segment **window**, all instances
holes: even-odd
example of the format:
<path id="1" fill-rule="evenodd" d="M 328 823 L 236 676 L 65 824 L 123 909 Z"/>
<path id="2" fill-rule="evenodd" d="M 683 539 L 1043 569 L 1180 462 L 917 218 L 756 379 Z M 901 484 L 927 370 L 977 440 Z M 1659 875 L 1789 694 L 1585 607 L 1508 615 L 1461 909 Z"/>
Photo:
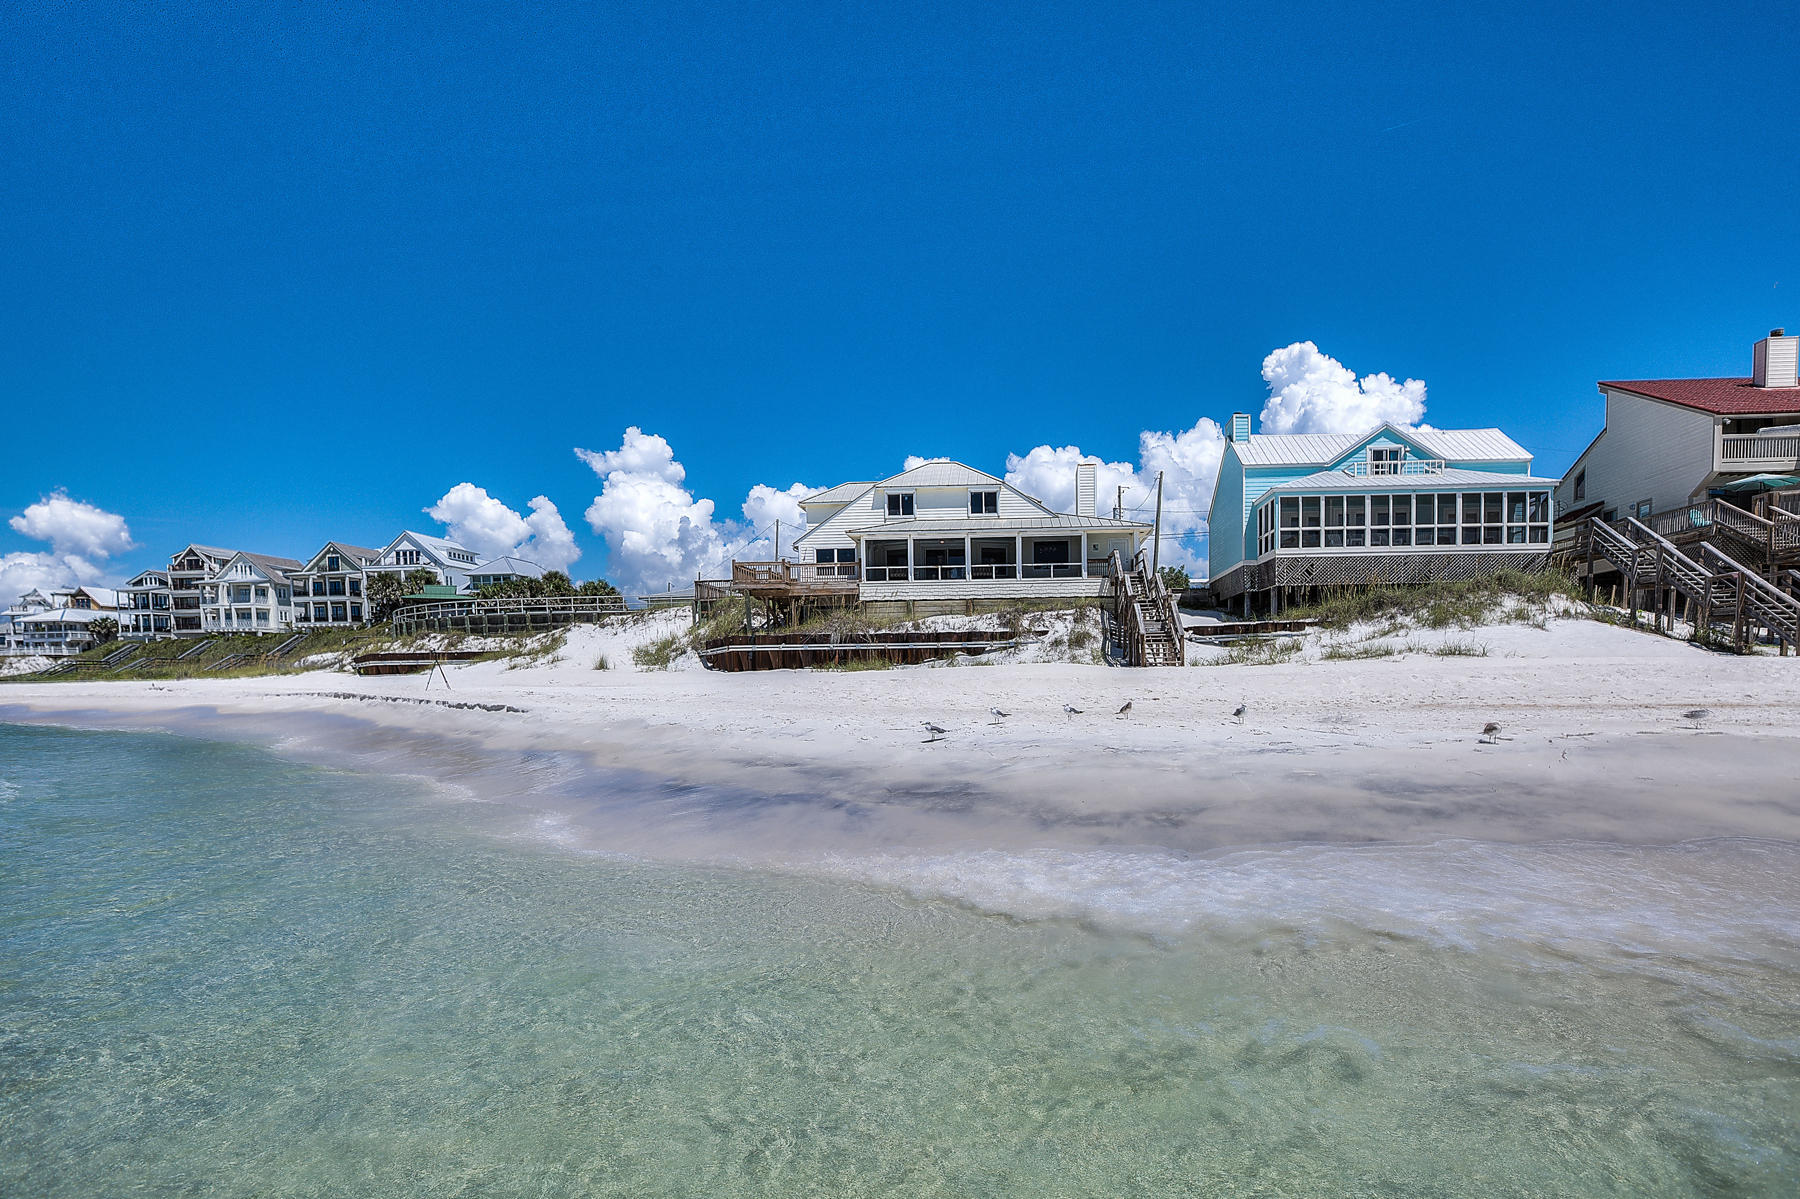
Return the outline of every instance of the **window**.
<path id="1" fill-rule="evenodd" d="M 336 622 L 343 622 L 346 618 L 346 609 L 344 604 L 338 603 L 331 604 L 331 619 Z"/>
<path id="2" fill-rule="evenodd" d="M 970 511 L 972 515 L 997 514 L 997 491 L 970 491 Z"/>
<path id="3" fill-rule="evenodd" d="M 1574 499 L 1579 502 L 1586 499 L 1586 476 L 1585 469 L 1576 473 L 1574 484 Z"/>
<path id="4" fill-rule="evenodd" d="M 1301 547 L 1306 548 L 1320 548 L 1321 501 L 1319 496 L 1302 496 L 1300 500 L 1301 522 Z"/>
<path id="5" fill-rule="evenodd" d="M 1643 499 L 1635 503 L 1633 507 L 1634 516 L 1640 520 L 1647 519 L 1652 513 L 1652 499 Z"/>
<path id="6" fill-rule="evenodd" d="M 1324 496 L 1323 500 L 1324 548 L 1342 548 L 1344 544 L 1343 525 L 1344 527 L 1345 500 L 1344 496 Z"/>
<path id="7" fill-rule="evenodd" d="M 350 606 L 350 620 L 359 622 L 363 619 L 362 614 L 362 605 L 353 602 Z"/>
<path id="8" fill-rule="evenodd" d="M 328 555 L 326 561 L 326 570 L 334 572 L 341 570 L 341 561 L 338 555 Z"/>
<path id="9" fill-rule="evenodd" d="M 1279 547 L 1285 549 L 1299 548 L 1299 497 L 1287 496 L 1279 499 Z"/>
<path id="10" fill-rule="evenodd" d="M 914 515 L 914 495 L 910 492 L 889 493 L 886 497 L 886 505 L 887 515 L 891 517 L 909 517 Z"/>
<path id="11" fill-rule="evenodd" d="M 1401 462 L 1404 451 L 1400 446 L 1371 446 L 1369 450 L 1369 474 L 1374 475 L 1395 475 L 1401 473 Z"/>
<path id="12" fill-rule="evenodd" d="M 351 577 L 348 582 L 349 592 L 350 596 L 361 596 L 361 579 L 356 577 Z"/>

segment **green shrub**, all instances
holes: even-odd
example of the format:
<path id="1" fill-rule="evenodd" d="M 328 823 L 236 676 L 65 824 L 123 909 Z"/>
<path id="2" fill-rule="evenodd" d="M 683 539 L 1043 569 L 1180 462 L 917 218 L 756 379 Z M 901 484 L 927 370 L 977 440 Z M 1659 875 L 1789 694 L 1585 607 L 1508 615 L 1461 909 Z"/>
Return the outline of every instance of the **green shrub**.
<path id="1" fill-rule="evenodd" d="M 648 670 L 667 670 L 688 648 L 687 639 L 679 635 L 672 634 L 633 648 L 632 659 L 638 667 Z"/>

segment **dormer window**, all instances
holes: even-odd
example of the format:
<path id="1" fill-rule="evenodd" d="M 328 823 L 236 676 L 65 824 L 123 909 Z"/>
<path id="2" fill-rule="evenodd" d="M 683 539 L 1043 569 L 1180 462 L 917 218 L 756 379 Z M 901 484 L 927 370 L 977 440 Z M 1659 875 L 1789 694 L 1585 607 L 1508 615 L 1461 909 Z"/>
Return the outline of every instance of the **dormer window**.
<path id="1" fill-rule="evenodd" d="M 998 508 L 998 492 L 993 490 L 970 491 L 970 514 L 975 515 L 990 515 L 997 514 Z"/>
<path id="2" fill-rule="evenodd" d="M 886 495 L 887 513 L 888 517 L 910 517 L 914 515 L 914 492 L 893 492 Z"/>
<path id="3" fill-rule="evenodd" d="M 1401 473 L 1401 464 L 1404 452 L 1401 446 L 1372 446 L 1369 450 L 1369 474 L 1374 475 L 1397 475 Z"/>
<path id="4" fill-rule="evenodd" d="M 341 561 L 338 555 L 329 555 L 326 560 L 326 569 L 333 572 L 341 570 Z"/>

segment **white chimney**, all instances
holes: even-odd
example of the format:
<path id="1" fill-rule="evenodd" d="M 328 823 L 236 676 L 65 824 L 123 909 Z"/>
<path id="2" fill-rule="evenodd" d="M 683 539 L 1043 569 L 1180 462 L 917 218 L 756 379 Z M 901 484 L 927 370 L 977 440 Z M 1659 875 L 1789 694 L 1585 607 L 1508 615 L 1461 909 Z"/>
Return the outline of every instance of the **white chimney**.
<path id="1" fill-rule="evenodd" d="M 1096 464 L 1091 462 L 1082 462 L 1077 464 L 1075 496 L 1075 515 L 1091 517 L 1095 514 L 1096 492 Z"/>
<path id="2" fill-rule="evenodd" d="M 1783 328 L 1771 329 L 1769 336 L 1754 343 L 1752 384 L 1760 388 L 1792 388 L 1800 385 L 1797 375 L 1800 371 L 1800 336 L 1787 336 Z"/>

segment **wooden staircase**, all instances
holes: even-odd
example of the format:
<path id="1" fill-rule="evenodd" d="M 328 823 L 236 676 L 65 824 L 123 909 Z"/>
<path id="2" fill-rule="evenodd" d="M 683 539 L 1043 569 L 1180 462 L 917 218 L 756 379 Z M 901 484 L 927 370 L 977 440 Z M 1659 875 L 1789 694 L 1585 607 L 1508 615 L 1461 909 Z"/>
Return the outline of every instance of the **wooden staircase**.
<path id="1" fill-rule="evenodd" d="M 1127 564 L 1119 551 L 1111 554 L 1110 567 L 1113 584 L 1114 627 L 1119 631 L 1127 666 L 1179 666 L 1185 664 L 1185 641 L 1175 597 L 1148 564 L 1142 550 Z"/>
<path id="2" fill-rule="evenodd" d="M 1629 518 L 1612 525 L 1594 516 L 1579 529 L 1573 548 L 1587 563 L 1586 575 L 1591 595 L 1594 561 L 1608 561 L 1624 578 L 1625 600 L 1635 622 L 1640 609 L 1648 606 L 1659 629 L 1673 624 L 1679 599 L 1682 617 L 1697 630 L 1726 631 L 1732 646 L 1742 653 L 1751 649 L 1759 629 L 1778 642 L 1784 655 L 1792 649 L 1800 653 L 1800 600 L 1722 551 L 1712 540 L 1701 540 L 1690 546 L 1692 555 L 1638 519 Z"/>

